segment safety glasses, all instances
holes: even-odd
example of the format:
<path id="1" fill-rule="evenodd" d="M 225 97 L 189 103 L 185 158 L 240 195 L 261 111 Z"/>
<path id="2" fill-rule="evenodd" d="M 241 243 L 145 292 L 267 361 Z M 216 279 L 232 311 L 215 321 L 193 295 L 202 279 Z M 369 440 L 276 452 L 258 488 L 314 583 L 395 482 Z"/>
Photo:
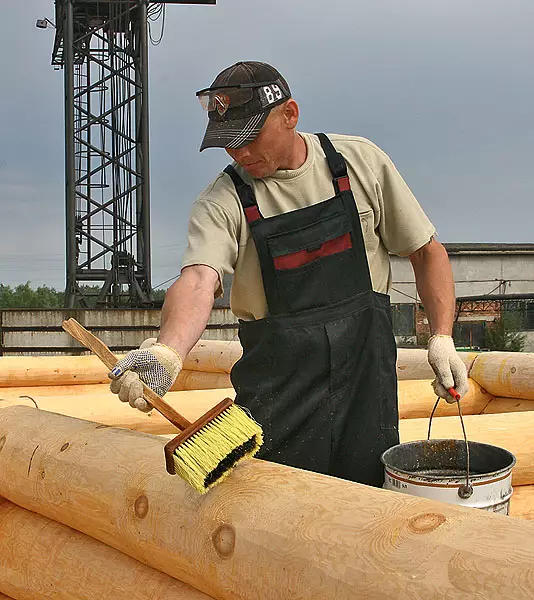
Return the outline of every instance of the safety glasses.
<path id="1" fill-rule="evenodd" d="M 252 83 L 212 87 L 201 90 L 196 93 L 202 107 L 208 112 L 217 111 L 221 116 L 225 114 L 228 109 L 244 105 L 252 100 L 254 95 L 254 89 L 279 83 L 273 80 L 272 82 Z"/>

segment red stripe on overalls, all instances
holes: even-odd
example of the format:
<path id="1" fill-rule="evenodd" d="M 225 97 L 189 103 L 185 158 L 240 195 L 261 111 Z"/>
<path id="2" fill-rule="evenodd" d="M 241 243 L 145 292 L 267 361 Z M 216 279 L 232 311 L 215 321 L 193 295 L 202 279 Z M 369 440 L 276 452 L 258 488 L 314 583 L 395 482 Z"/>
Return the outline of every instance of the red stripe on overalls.
<path id="1" fill-rule="evenodd" d="M 303 250 L 293 253 L 273 258 L 276 270 L 280 270 L 293 269 L 309 263 L 319 258 L 339 253 L 345 250 L 352 248 L 352 243 L 350 231 L 341 236 L 323 243 L 318 249 L 312 250 Z"/>

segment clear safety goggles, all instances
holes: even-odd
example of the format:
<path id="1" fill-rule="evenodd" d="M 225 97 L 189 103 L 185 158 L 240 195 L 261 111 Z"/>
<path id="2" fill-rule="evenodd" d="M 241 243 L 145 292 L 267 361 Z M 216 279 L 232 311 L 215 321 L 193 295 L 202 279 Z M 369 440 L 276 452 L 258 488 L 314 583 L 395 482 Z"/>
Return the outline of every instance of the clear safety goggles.
<path id="1" fill-rule="evenodd" d="M 254 89 L 278 83 L 276 80 L 271 82 L 255 83 L 249 83 L 234 85 L 212 87 L 201 90 L 196 93 L 202 107 L 208 112 L 217 111 L 221 116 L 225 114 L 228 109 L 244 105 L 252 100 L 254 95 Z"/>

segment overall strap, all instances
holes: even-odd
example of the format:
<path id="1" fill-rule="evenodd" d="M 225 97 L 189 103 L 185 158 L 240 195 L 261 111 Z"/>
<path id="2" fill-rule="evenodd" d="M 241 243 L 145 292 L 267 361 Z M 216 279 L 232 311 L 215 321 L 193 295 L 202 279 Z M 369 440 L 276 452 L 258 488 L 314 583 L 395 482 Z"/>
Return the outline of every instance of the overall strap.
<path id="1" fill-rule="evenodd" d="M 318 137 L 327 160 L 333 179 L 334 188 L 337 194 L 351 189 L 345 160 L 341 154 L 337 151 L 328 137 L 323 133 L 317 133 L 317 138 Z"/>
<path id="2" fill-rule="evenodd" d="M 257 203 L 254 192 L 250 185 L 246 184 L 232 165 L 228 165 L 223 171 L 230 176 L 234 184 L 240 201 L 243 207 L 246 219 L 249 225 L 255 222 L 263 220 L 263 216 L 262 216 Z"/>

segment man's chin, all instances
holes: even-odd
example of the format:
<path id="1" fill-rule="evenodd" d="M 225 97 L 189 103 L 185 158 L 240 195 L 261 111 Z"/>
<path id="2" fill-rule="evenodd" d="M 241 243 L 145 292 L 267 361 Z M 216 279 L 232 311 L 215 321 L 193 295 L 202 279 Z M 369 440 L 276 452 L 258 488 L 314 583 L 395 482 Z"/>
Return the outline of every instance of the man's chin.
<path id="1" fill-rule="evenodd" d="M 258 163 L 247 167 L 243 167 L 246 172 L 253 178 L 264 178 L 269 176 L 273 174 L 273 171 L 266 165 L 262 163 Z"/>

